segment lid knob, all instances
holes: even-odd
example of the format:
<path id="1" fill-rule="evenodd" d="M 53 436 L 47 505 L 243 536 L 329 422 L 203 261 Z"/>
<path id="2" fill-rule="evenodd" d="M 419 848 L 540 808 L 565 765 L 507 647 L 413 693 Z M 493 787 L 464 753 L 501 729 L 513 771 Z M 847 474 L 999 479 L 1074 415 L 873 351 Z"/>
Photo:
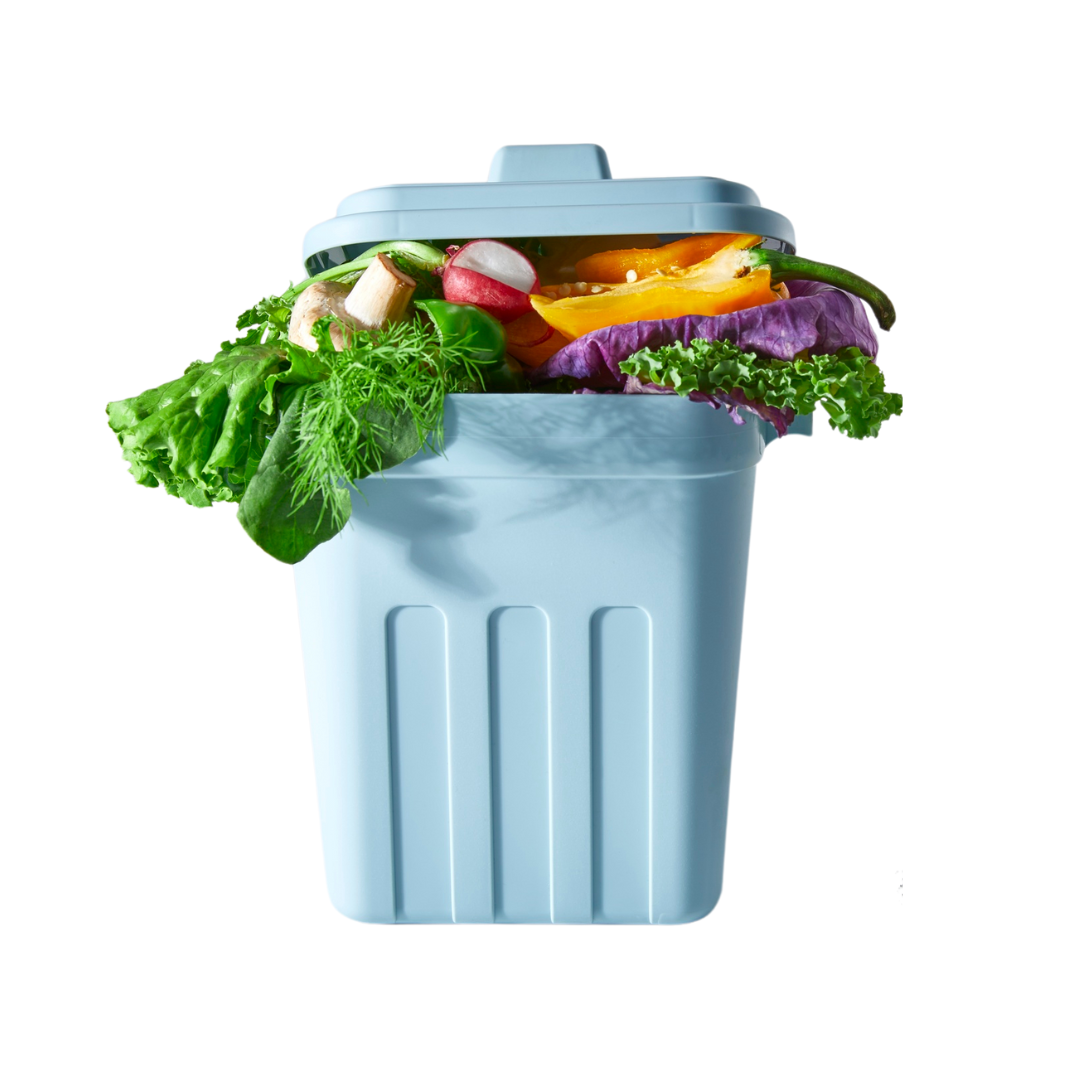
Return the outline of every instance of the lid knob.
<path id="1" fill-rule="evenodd" d="M 548 145 L 515 145 L 505 146 L 498 150 L 493 159 L 488 178 L 489 182 L 566 181 L 590 181 L 612 179 L 605 149 L 595 144 L 552 144 Z"/>

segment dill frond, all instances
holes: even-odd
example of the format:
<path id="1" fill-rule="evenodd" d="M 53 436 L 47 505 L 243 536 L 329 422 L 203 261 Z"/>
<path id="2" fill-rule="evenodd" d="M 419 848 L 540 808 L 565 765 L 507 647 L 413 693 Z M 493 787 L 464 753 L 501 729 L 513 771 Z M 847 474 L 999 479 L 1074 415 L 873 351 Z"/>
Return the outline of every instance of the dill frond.
<path id="1" fill-rule="evenodd" d="M 467 347 L 441 344 L 433 327 L 418 318 L 377 331 L 359 332 L 346 328 L 349 347 L 336 353 L 329 338 L 330 319 L 321 320 L 313 330 L 319 344 L 318 357 L 329 370 L 329 377 L 307 389 L 300 421 L 298 445 L 293 462 L 293 504 L 296 509 L 318 496 L 334 515 L 344 514 L 340 502 L 329 497 L 343 483 L 351 484 L 399 463 L 419 451 L 441 450 L 444 400 L 448 393 L 480 391 L 482 384 L 479 366 L 469 359 Z"/>

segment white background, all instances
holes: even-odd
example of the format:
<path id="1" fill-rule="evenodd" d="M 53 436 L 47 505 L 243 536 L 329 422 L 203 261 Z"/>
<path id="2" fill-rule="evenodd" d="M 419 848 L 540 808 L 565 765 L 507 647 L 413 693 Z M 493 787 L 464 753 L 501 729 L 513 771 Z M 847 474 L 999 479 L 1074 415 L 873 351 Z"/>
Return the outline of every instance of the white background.
<path id="1" fill-rule="evenodd" d="M 1044 4 L 497 4 L 27 4 L 5 17 L 3 69 L 4 485 L 3 724 L 0 734 L 0 1071 L 11 1077 L 673 1076 L 832 1077 L 1076 1076 L 1077 861 L 1076 550 L 1077 451 L 1075 122 L 1065 28 Z M 704 922 L 675 928 L 380 927 L 349 923 L 326 900 L 291 572 L 254 548 L 225 507 L 201 512 L 131 482 L 105 421 L 104 404 L 175 377 L 192 358 L 208 359 L 240 310 L 301 274 L 299 242 L 349 192 L 384 183 L 479 180 L 504 142 L 601 142 L 618 177 L 711 174 L 743 182 L 796 223 L 801 253 L 854 269 L 887 288 L 900 314 L 880 353 L 890 388 L 904 392 L 906 413 L 865 444 L 829 432 L 772 446 L 758 473 L 723 899 Z"/>

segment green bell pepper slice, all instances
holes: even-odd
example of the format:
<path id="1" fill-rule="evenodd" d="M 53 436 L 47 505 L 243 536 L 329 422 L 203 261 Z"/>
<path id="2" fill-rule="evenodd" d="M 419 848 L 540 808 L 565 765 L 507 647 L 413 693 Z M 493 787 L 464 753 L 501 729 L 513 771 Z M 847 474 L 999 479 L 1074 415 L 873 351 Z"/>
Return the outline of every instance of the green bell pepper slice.
<path id="1" fill-rule="evenodd" d="M 506 346 L 506 336 L 502 324 L 492 316 L 474 305 L 452 303 L 444 300 L 430 299 L 416 302 L 415 307 L 427 314 L 434 326 L 442 344 L 466 345 L 469 349 L 470 359 L 479 364 L 492 364 L 504 359 Z"/>
<path id="2" fill-rule="evenodd" d="M 525 391 L 528 385 L 519 365 L 505 355 L 506 335 L 502 324 L 490 314 L 473 305 L 452 303 L 444 300 L 430 299 L 415 302 L 415 307 L 428 315 L 442 343 L 452 342 L 469 346 L 470 359 L 483 366 L 481 377 L 484 392 L 511 393 Z"/>

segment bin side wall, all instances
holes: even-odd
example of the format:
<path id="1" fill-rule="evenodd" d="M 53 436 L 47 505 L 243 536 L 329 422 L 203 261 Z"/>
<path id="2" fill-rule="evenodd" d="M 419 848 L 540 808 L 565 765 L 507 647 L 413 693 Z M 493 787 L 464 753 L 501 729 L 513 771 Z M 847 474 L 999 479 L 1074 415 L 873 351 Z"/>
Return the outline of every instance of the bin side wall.
<path id="1" fill-rule="evenodd" d="M 707 915 L 719 900 L 722 882 L 732 747 L 755 471 L 747 470 L 705 483 L 687 525 L 690 590 L 679 605 L 665 609 L 671 624 L 657 628 L 657 703 L 655 771 L 665 782 L 655 787 L 654 827 L 657 851 L 653 916 L 655 922 L 684 922 Z"/>

